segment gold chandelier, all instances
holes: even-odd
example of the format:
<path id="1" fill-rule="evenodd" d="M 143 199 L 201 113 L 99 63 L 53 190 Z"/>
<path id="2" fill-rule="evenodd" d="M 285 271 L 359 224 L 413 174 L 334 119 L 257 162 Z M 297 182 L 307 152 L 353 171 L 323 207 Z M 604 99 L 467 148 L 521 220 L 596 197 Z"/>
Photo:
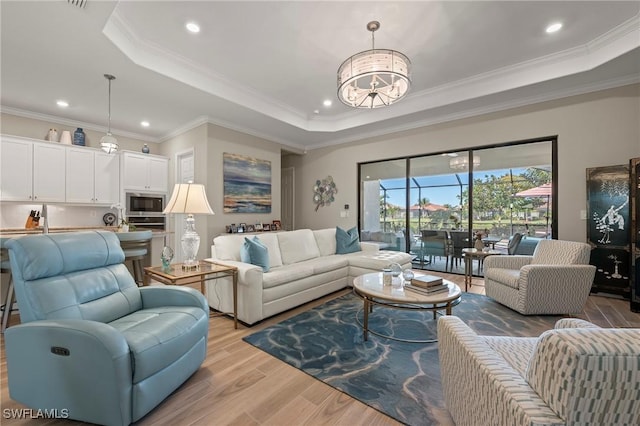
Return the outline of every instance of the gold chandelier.
<path id="1" fill-rule="evenodd" d="M 355 54 L 343 62 L 337 72 L 338 97 L 344 104 L 356 108 L 366 108 L 370 109 L 389 106 L 403 98 L 407 93 L 411 84 L 410 77 L 411 62 L 405 55 L 395 50 L 381 49 L 375 49 L 375 42 L 374 33 L 380 28 L 380 24 L 377 20 L 367 23 L 367 29 L 372 33 L 372 49 Z"/>

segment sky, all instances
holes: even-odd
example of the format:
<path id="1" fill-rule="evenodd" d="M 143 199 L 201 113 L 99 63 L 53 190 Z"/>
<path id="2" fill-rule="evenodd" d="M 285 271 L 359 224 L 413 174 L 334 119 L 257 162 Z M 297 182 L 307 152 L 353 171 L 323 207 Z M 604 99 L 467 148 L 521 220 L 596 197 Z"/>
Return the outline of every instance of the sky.
<path id="1" fill-rule="evenodd" d="M 430 203 L 441 205 L 449 204 L 453 206 L 459 205 L 459 196 L 461 190 L 459 184 L 463 183 L 462 189 L 463 191 L 468 183 L 468 173 L 461 173 L 459 174 L 442 175 L 414 178 L 423 187 L 420 193 L 417 187 L 411 189 L 410 200 L 411 205 L 418 204 L 419 198 L 427 198 Z M 388 189 L 388 202 L 401 207 L 405 207 L 405 178 L 387 179 L 381 181 L 382 186 Z M 495 170 L 485 172 L 478 172 L 474 173 L 474 178 L 480 178 L 484 180 L 488 175 L 501 176 L 509 174 L 509 169 Z M 518 175 L 526 170 L 524 167 L 519 169 L 512 169 L 514 175 Z M 392 188 L 400 188 L 393 191 Z M 417 186 L 415 183 L 411 186 Z"/>

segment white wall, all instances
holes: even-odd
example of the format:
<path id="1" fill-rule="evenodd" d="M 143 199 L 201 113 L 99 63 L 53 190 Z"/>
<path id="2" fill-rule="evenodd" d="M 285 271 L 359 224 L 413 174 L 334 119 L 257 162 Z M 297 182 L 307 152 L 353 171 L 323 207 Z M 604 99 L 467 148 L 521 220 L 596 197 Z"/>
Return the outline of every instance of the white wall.
<path id="1" fill-rule="evenodd" d="M 244 223 L 248 224 L 269 223 L 276 219 L 281 219 L 281 146 L 276 143 L 214 125 L 209 123 L 208 141 L 209 147 L 207 160 L 209 169 L 209 182 L 213 185 L 214 191 L 213 198 L 208 198 L 216 214 L 213 219 L 209 221 L 209 234 L 211 238 L 225 232 L 225 225 Z M 223 213 L 223 153 L 239 154 L 271 162 L 271 180 L 272 200 L 271 213 Z"/>
<path id="2" fill-rule="evenodd" d="M 250 224 L 271 222 L 275 219 L 280 219 L 280 176 L 281 162 L 280 145 L 252 136 L 220 127 L 212 124 L 205 124 L 164 142 L 160 146 L 160 154 L 170 157 L 170 188 L 175 181 L 175 157 L 177 153 L 194 148 L 195 182 L 205 184 L 208 200 L 216 215 L 211 216 L 196 216 L 196 228 L 201 238 L 201 243 L 198 258 L 209 257 L 210 246 L 215 236 L 225 232 L 225 226 L 234 223 L 245 223 Z M 244 155 L 270 161 L 272 176 L 272 210 L 270 214 L 225 214 L 223 210 L 223 156 L 224 152 Z M 183 225 L 170 219 L 170 230 Z M 171 239 L 169 245 L 179 250 L 180 245 Z"/>
<path id="3" fill-rule="evenodd" d="M 515 109 L 364 140 L 358 143 L 314 150 L 304 155 L 288 155 L 283 160 L 283 166 L 293 166 L 296 171 L 296 228 L 348 227 L 357 225 L 357 163 L 406 156 L 461 149 L 547 136 L 558 135 L 558 210 L 559 239 L 586 241 L 586 222 L 580 219 L 580 210 L 586 209 L 586 168 L 628 163 L 629 158 L 640 156 L 640 85 L 633 85 L 582 95 Z M 331 174 L 338 187 L 335 204 L 316 210 L 312 201 L 313 183 Z M 340 212 L 345 204 L 351 204 L 351 217 L 341 219 Z"/>

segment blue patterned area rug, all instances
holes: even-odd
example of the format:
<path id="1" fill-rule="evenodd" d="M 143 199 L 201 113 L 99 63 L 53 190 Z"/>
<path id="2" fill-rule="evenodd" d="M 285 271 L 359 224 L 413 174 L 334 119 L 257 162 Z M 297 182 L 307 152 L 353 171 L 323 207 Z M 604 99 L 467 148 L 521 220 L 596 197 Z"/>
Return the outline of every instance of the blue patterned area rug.
<path id="1" fill-rule="evenodd" d="M 403 423 L 410 425 L 445 425 L 454 424 L 443 402 L 437 344 L 404 343 L 370 334 L 367 341 L 363 340 L 362 329 L 355 318 L 362 322 L 362 299 L 348 293 L 322 305 L 244 338 L 247 342 L 339 390 Z M 453 308 L 453 314 L 461 318 L 480 334 L 492 335 L 535 336 L 553 327 L 560 316 L 523 316 L 482 295 L 463 293 L 462 302 Z M 417 312 L 375 307 L 369 318 L 369 328 L 383 334 L 408 339 L 427 339 L 436 337 L 436 323 L 431 312 Z"/>

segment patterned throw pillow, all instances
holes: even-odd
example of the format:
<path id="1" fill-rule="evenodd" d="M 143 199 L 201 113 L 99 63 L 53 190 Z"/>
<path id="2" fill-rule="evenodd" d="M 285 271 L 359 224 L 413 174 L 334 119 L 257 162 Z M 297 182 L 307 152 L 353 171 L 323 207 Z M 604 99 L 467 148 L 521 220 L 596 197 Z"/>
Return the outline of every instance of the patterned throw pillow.
<path id="1" fill-rule="evenodd" d="M 249 263 L 254 265 L 259 266 L 263 269 L 263 272 L 269 272 L 270 266 L 268 251 L 267 247 L 263 244 L 256 235 L 252 240 L 246 237 L 240 253 L 241 261 L 245 263 Z"/>
<path id="2" fill-rule="evenodd" d="M 354 227 L 346 231 L 340 228 L 341 227 L 336 227 L 336 254 L 346 254 L 361 251 L 361 247 L 360 245 L 358 231 L 356 227 Z"/>

